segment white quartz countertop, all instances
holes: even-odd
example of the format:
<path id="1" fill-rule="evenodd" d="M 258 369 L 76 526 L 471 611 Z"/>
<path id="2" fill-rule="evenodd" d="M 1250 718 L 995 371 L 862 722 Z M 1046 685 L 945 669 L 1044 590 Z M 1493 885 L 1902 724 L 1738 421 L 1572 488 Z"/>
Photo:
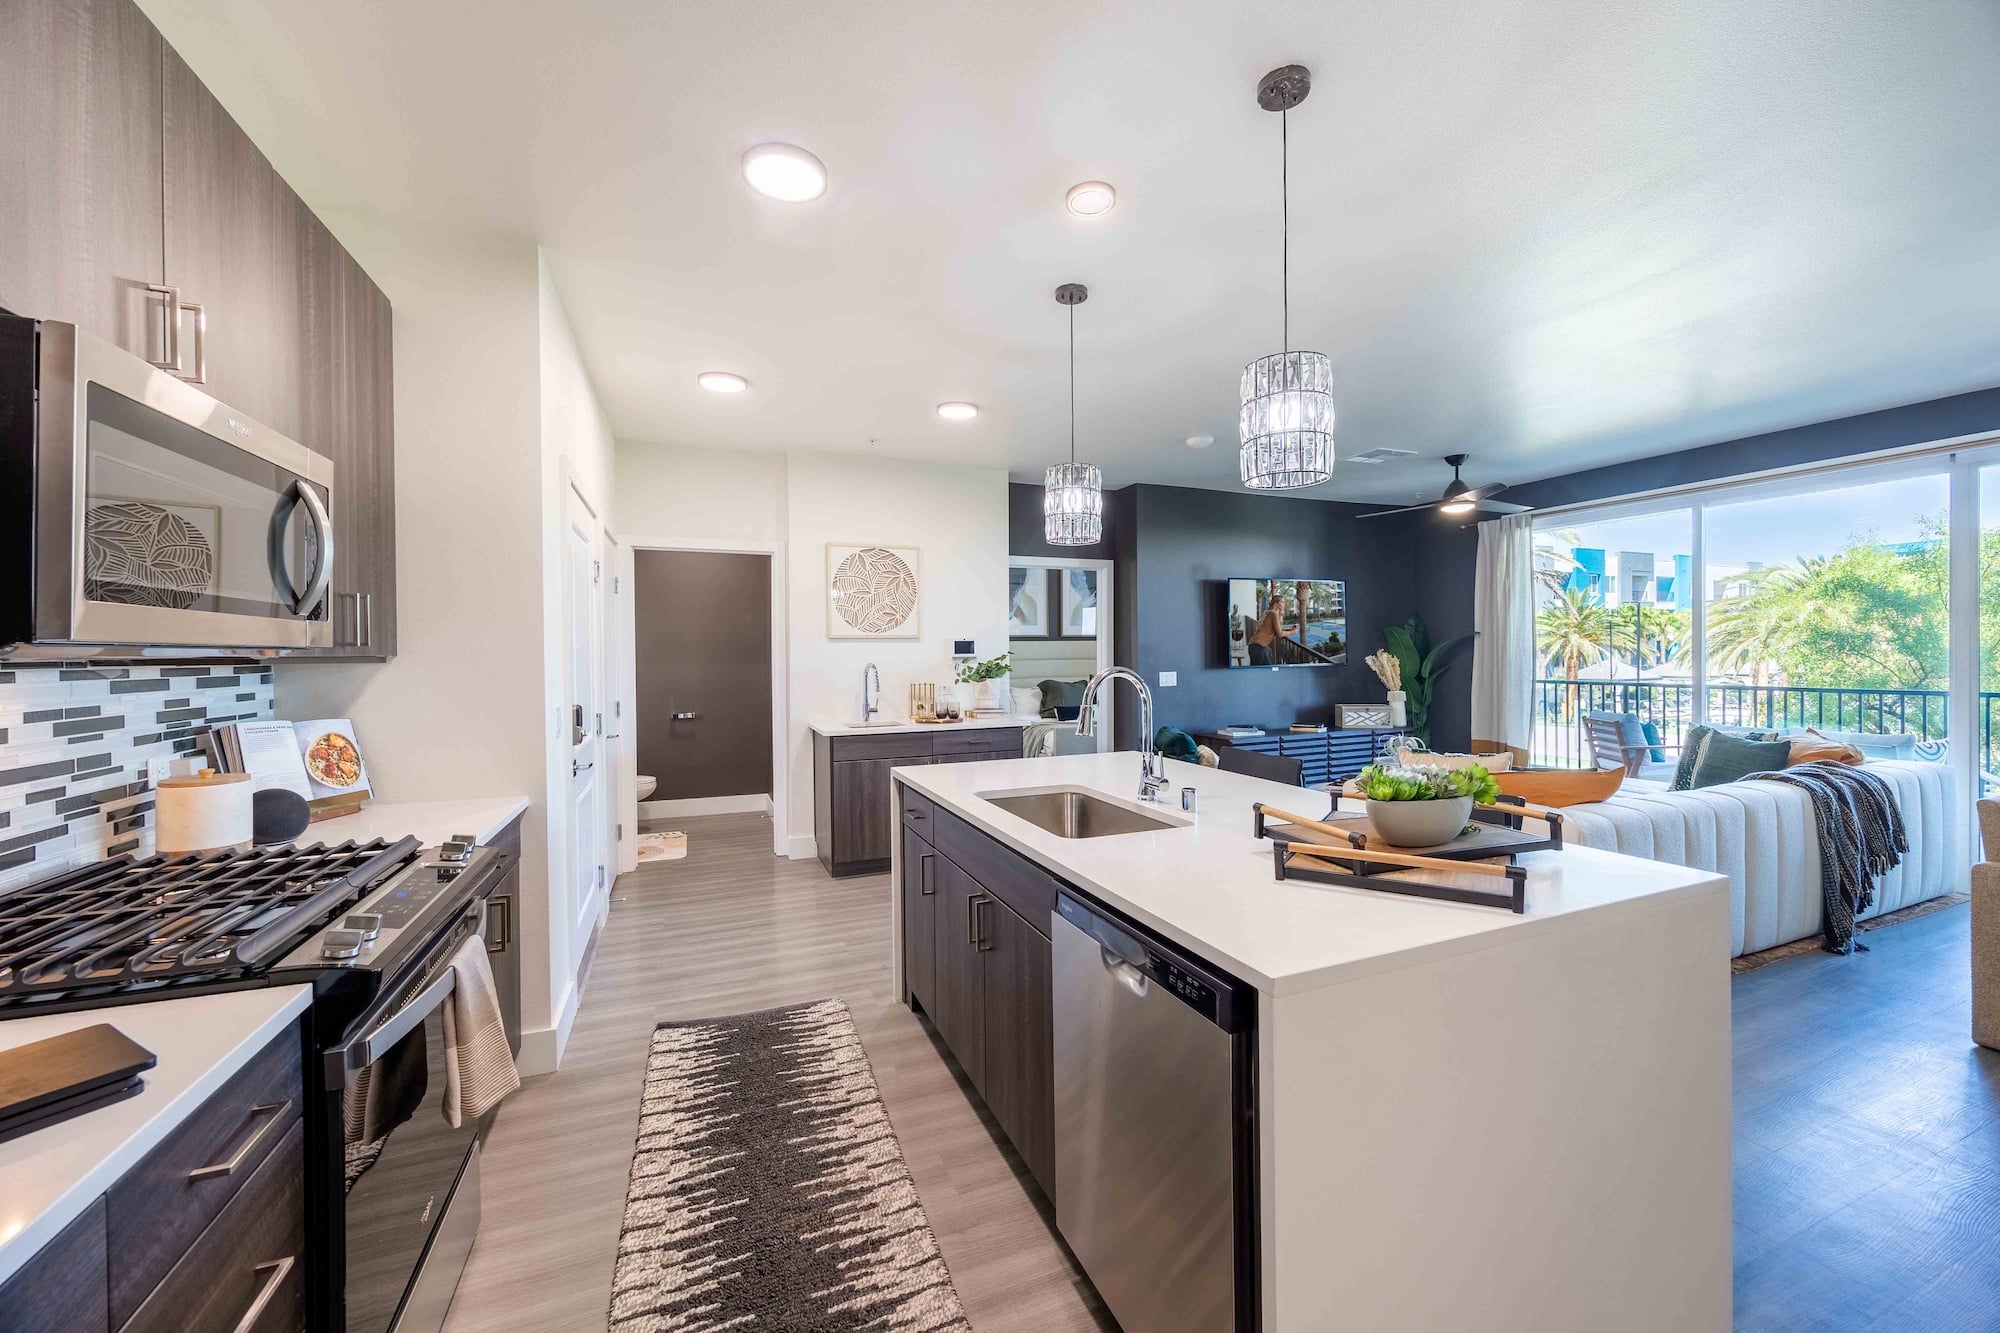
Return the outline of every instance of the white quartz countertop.
<path id="1" fill-rule="evenodd" d="M 815 721 L 810 728 L 820 735 L 835 736 L 914 732 L 948 732 L 956 730 L 1024 727 L 1041 719 L 1031 716 L 997 715 L 970 719 L 955 723 L 919 723 L 903 720 L 865 726 L 845 721 Z"/>
<path id="2" fill-rule="evenodd" d="M 1327 795 L 1169 759 L 1164 766 L 1171 785 L 1158 814 L 1187 824 L 1170 829 L 1085 839 L 1064 839 L 980 799 L 982 793 L 1076 785 L 1128 805 L 1135 803 L 1140 760 L 1134 751 L 897 768 L 892 775 L 1097 899 L 1273 995 L 1299 992 L 1437 957 L 1505 944 L 1538 932 L 1587 924 L 1593 913 L 1651 910 L 1665 895 L 1727 893 L 1726 877 L 1583 847 L 1528 853 L 1527 914 L 1309 882 L 1275 880 L 1271 844 L 1252 835 L 1253 802 L 1316 818 L 1327 811 Z M 1179 789 L 1188 785 L 1198 791 L 1198 813 L 1188 817 L 1180 810 Z M 1496 881 L 1467 874 L 1453 877 L 1464 886 L 1491 889 Z"/>
<path id="3" fill-rule="evenodd" d="M 157 1056 L 157 1066 L 145 1074 L 143 1090 L 135 1096 L 41 1128 L 0 1144 L 0 1284 L 4 1282 L 154 1148 L 309 1005 L 309 986 L 244 990 L 0 1021 L 0 1051 L 106 1022 Z"/>
<path id="4" fill-rule="evenodd" d="M 454 835 L 470 833 L 481 843 L 490 841 L 529 806 L 529 799 L 524 796 L 409 802 L 374 802 L 353 813 L 311 824 L 297 840 L 300 845 L 349 841 L 364 842 L 378 837 L 391 841 L 414 835 L 424 847 L 435 847 Z"/>

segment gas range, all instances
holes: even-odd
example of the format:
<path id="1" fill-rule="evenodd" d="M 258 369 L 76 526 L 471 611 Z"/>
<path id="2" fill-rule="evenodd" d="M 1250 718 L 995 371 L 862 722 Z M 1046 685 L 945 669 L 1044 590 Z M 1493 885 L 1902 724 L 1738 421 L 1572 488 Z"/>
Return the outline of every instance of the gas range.
<path id="1" fill-rule="evenodd" d="M 399 841 L 280 847 L 179 857 L 119 858 L 73 869 L 0 896 L 0 1019 L 259 984 L 331 984 L 336 970 L 388 976 L 455 908 L 472 898 L 477 879 L 465 873 L 492 856 L 462 838 L 426 852 L 413 837 Z"/>
<path id="2" fill-rule="evenodd" d="M 443 1014 L 453 987 L 453 960 L 469 940 L 482 942 L 518 1049 L 518 951 L 511 932 L 519 879 L 517 857 L 462 837 L 428 850 L 407 838 L 175 857 L 121 858 L 77 868 L 0 895 L 0 1021 L 35 1014 L 129 1004 L 229 989 L 305 984 L 315 991 L 304 1029 L 308 1328 L 314 1333 L 429 1333 L 439 1327 L 478 1222 L 478 1149 L 491 1119 L 450 1125 L 433 1098 L 449 1081 Z M 349 1102 L 391 1079 L 415 1083 L 409 1110 L 363 1143 L 349 1130 Z"/>

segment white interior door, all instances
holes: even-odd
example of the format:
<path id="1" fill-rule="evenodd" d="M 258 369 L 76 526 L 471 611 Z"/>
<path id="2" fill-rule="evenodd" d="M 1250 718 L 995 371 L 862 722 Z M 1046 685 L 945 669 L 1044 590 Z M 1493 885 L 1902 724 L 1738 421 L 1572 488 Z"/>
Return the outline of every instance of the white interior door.
<path id="1" fill-rule="evenodd" d="M 635 682 L 633 589 L 634 557 L 632 547 L 605 533 L 605 566 L 609 577 L 600 582 L 605 613 L 603 627 L 607 656 L 604 675 L 608 708 L 604 739 L 609 837 L 615 874 L 633 870 L 637 863 L 637 738 L 634 708 Z"/>
<path id="2" fill-rule="evenodd" d="M 567 638 L 566 677 L 570 700 L 570 780 L 567 849 L 573 949 L 580 954 L 588 940 L 592 921 L 608 881 L 604 794 L 607 781 L 603 759 L 603 612 L 599 590 L 603 572 L 597 517 L 573 488 L 566 488 L 564 537 Z"/>

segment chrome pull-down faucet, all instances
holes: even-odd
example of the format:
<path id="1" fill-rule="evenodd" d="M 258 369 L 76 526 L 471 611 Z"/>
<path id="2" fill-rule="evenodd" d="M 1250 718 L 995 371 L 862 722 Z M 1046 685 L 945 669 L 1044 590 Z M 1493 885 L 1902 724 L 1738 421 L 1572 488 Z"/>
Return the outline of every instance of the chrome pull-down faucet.
<path id="1" fill-rule="evenodd" d="M 1142 677 L 1131 669 L 1114 666 L 1092 676 L 1086 684 L 1080 703 L 1076 734 L 1086 737 L 1094 735 L 1096 701 L 1100 687 L 1115 679 L 1125 679 L 1138 691 L 1141 707 L 1140 738 L 1142 767 L 1138 798 L 1143 801 L 1157 803 L 1160 794 L 1168 785 L 1160 758 L 1154 748 L 1153 706 L 1150 691 Z"/>
<path id="2" fill-rule="evenodd" d="M 878 667 L 872 661 L 864 666 L 862 690 L 862 705 L 861 720 L 864 724 L 870 721 L 876 713 L 880 711 L 881 684 Z"/>

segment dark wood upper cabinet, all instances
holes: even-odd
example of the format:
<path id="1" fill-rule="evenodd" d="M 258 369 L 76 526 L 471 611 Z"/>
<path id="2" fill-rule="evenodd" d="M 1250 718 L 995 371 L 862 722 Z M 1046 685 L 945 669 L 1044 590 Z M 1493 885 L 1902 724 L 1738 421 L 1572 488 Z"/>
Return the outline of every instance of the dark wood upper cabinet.
<path id="1" fill-rule="evenodd" d="M 395 536 L 392 362 L 392 312 L 388 300 L 317 218 L 302 210 L 304 291 L 303 319 L 306 369 L 301 442 L 332 460 L 335 467 L 335 574 L 331 590 L 335 656 L 386 657 L 395 653 Z"/>
<path id="2" fill-rule="evenodd" d="M 157 31 L 129 0 L 12 0 L 0 5 L 0 306 L 20 315 L 72 322 L 150 360 L 164 355 L 164 302 L 147 287 L 163 281 L 160 112 L 162 43 Z"/>
<path id="3" fill-rule="evenodd" d="M 303 205 L 254 144 L 172 49 L 163 47 L 161 135 L 166 284 L 179 289 L 181 300 L 203 307 L 199 322 L 191 312 L 181 316 L 181 371 L 215 397 L 294 439 L 302 437 L 307 357 L 304 330 Z"/>

